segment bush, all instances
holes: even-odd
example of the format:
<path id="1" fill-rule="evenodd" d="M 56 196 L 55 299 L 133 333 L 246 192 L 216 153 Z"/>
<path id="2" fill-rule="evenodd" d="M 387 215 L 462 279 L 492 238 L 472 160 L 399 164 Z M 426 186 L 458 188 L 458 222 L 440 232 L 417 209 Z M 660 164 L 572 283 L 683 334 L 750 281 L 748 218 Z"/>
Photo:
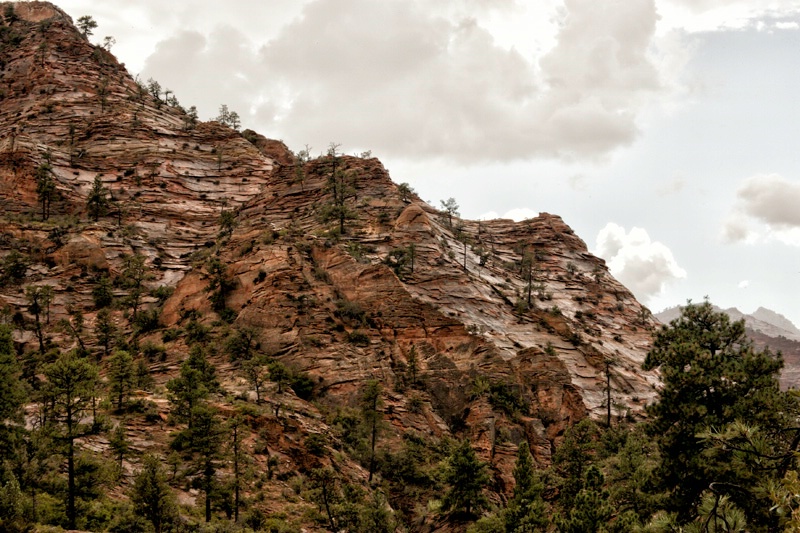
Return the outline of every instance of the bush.
<path id="1" fill-rule="evenodd" d="M 498 409 L 513 417 L 521 413 L 527 415 L 529 410 L 527 404 L 516 388 L 506 383 L 500 382 L 490 384 L 489 391 L 489 400 L 494 409 Z"/>
<path id="2" fill-rule="evenodd" d="M 13 250 L 0 262 L 0 287 L 10 283 L 19 284 L 24 280 L 29 262 L 27 258 L 15 250 Z"/>
<path id="3" fill-rule="evenodd" d="M 167 355 L 164 347 L 157 345 L 148 342 L 143 345 L 141 349 L 143 356 L 150 361 L 156 361 L 154 360 L 164 361 Z"/>
<path id="4" fill-rule="evenodd" d="M 347 334 L 347 341 L 352 344 L 360 346 L 365 346 L 369 345 L 370 340 L 368 335 L 360 330 L 355 330 Z"/>
<path id="5" fill-rule="evenodd" d="M 309 400 L 313 397 L 314 389 L 314 382 L 308 375 L 302 372 L 294 372 L 291 377 L 290 386 L 298 397 L 304 400 Z"/>
<path id="6" fill-rule="evenodd" d="M 162 332 L 162 341 L 166 343 L 171 342 L 177 339 L 181 335 L 182 331 L 180 328 L 171 328 Z"/>
<path id="7" fill-rule="evenodd" d="M 175 288 L 169 286 L 163 285 L 156 288 L 152 291 L 152 296 L 156 297 L 159 301 L 161 303 L 165 302 L 174 292 Z"/>
<path id="8" fill-rule="evenodd" d="M 199 322 L 196 318 L 193 317 L 186 326 L 185 330 L 188 342 L 193 343 L 197 343 L 204 342 L 208 337 L 210 329 Z"/>
<path id="9" fill-rule="evenodd" d="M 112 285 L 108 277 L 104 276 L 98 279 L 96 284 L 91 293 L 96 309 L 101 309 L 112 304 L 114 297 L 112 289 Z"/>
<path id="10" fill-rule="evenodd" d="M 338 317 L 347 322 L 360 324 L 364 323 L 366 314 L 362 307 L 357 302 L 353 302 L 345 299 L 338 299 L 335 303 L 337 308 L 335 313 Z"/>
<path id="11" fill-rule="evenodd" d="M 323 434 L 317 433 L 311 433 L 306 438 L 304 442 L 307 452 L 312 455 L 319 457 L 325 455 L 327 440 Z"/>
<path id="12" fill-rule="evenodd" d="M 153 309 L 151 310 L 142 310 L 137 313 L 133 321 L 134 329 L 140 334 L 146 333 L 155 330 L 159 327 L 160 309 Z"/>

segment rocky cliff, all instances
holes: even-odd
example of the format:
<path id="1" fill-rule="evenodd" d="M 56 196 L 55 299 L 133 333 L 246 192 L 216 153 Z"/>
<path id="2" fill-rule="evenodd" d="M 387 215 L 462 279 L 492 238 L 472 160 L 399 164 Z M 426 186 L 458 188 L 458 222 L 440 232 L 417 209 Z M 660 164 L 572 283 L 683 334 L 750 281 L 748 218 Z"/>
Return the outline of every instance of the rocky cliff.
<path id="1" fill-rule="evenodd" d="M 350 459 L 320 458 L 303 450 L 308 434 L 329 434 L 328 447 L 339 448 L 330 413 L 355 404 L 368 379 L 382 383 L 386 448 L 393 449 L 410 433 L 432 438 L 468 437 L 493 468 L 497 498 L 508 491 L 517 443 L 528 439 L 537 461 L 547 463 L 566 426 L 582 418 L 638 416 L 654 396 L 658 376 L 640 370 L 656 322 L 558 216 L 544 213 L 525 222 L 460 220 L 434 208 L 394 183 L 378 159 L 342 156 L 335 151 L 304 162 L 281 143 L 247 130 L 243 134 L 218 122 L 200 122 L 171 95 L 133 79 L 109 51 L 88 42 L 63 11 L 46 2 L 1 3 L 4 15 L 0 47 L 0 254 L 4 267 L 0 303 L 15 323 L 15 336 L 21 355 L 38 349 L 24 287 L 50 285 L 54 294 L 48 317 L 52 324 L 80 310 L 89 332 L 98 320 L 94 291 L 102 279 L 118 280 L 129 257 L 142 255 L 149 274 L 142 309 L 157 311 L 158 323 L 136 331 L 126 309 L 116 308 L 112 317 L 131 348 L 163 345 L 163 356 L 146 360 L 157 387 L 142 393 L 166 420 L 169 408 L 163 386 L 187 355 L 191 328 L 208 327 L 208 349 L 228 393 L 252 401 L 256 395 L 223 346 L 232 332 L 248 332 L 256 349 L 313 379 L 313 404 L 270 384 L 261 394 L 275 409 L 258 415 L 259 424 L 269 428 L 268 445 L 284 472 L 303 471 L 318 463 L 331 462 L 353 479 L 364 479 L 364 469 Z M 132 420 L 138 451 L 164 446 L 170 428 Z M 87 200 L 98 177 L 106 203 L 95 221 L 87 212 Z M 281 508 L 286 476 L 264 489 L 269 509 Z M 52 327 L 48 334 L 53 345 L 66 349 L 78 342 L 68 331 Z M 43 205 L 41 182 L 51 176 L 54 190 L 47 205 Z M 131 289 L 117 283 L 113 296 L 122 300 Z M 95 351 L 101 350 L 88 332 L 82 341 Z M 108 442 L 98 436 L 91 444 L 101 450 Z M 230 396 L 216 399 L 223 411 Z"/>

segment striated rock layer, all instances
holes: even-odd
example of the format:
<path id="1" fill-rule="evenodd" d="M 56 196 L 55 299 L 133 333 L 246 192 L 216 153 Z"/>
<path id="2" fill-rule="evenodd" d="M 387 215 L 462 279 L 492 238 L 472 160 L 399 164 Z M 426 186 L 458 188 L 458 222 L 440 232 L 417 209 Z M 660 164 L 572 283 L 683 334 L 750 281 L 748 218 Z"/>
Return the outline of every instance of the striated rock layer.
<path id="1" fill-rule="evenodd" d="M 25 284 L 50 284 L 54 289 L 53 320 L 65 317 L 68 308 L 84 310 L 88 328 L 96 318 L 91 292 L 98 275 L 121 273 L 125 255 L 143 254 L 152 277 L 147 286 L 175 288 L 163 305 L 159 327 L 175 329 L 197 315 L 208 325 L 219 319 L 209 303 L 209 258 L 221 259 L 232 287 L 224 299 L 238 328 L 254 332 L 260 346 L 277 359 L 312 376 L 321 405 L 353 405 L 366 380 L 378 379 L 384 386 L 384 413 L 395 437 L 408 430 L 433 436 L 469 436 L 494 469 L 502 491 L 509 490 L 516 445 L 526 438 L 539 461 L 545 464 L 566 426 L 586 416 L 600 419 L 642 415 L 644 406 L 653 399 L 659 378 L 640 369 L 656 322 L 558 216 L 544 213 L 525 222 L 498 220 L 479 222 L 451 218 L 394 184 L 379 160 L 327 155 L 300 164 L 288 147 L 248 130 L 242 134 L 217 122 L 197 123 L 173 98 L 146 93 L 109 52 L 87 42 L 61 10 L 45 2 L 17 2 L 13 44 L 6 32 L 0 53 L 3 94 L 0 103 L 0 208 L 3 212 L 2 259 L 15 250 L 29 257 Z M 279 402 L 293 407 L 293 432 L 326 432 L 317 408 L 296 398 Z M 159 384 L 174 376 L 188 349 L 181 338 L 167 342 L 164 361 L 150 363 Z M 35 176 L 49 164 L 58 194 L 48 221 L 41 221 Z M 97 221 L 87 220 L 86 198 L 98 175 L 112 200 L 107 213 Z M 228 391 L 253 395 L 221 349 L 213 356 Z M 30 320 L 23 292 L 17 285 L 0 288 L 0 304 Z M 298 436 L 273 437 L 272 444 L 298 469 L 308 460 L 297 454 Z M 220 214 L 228 210 L 236 216 L 231 236 L 219 228 Z M 14 334 L 21 347 L 35 348 L 34 337 L 23 326 Z M 340 180 L 338 205 L 329 182 L 333 176 Z M 157 297 L 146 297 L 144 308 L 159 306 Z M 169 408 L 163 397 L 154 399 L 164 412 Z M 124 329 L 126 319 L 116 310 L 115 318 Z M 341 222 L 330 215 L 345 212 Z"/>

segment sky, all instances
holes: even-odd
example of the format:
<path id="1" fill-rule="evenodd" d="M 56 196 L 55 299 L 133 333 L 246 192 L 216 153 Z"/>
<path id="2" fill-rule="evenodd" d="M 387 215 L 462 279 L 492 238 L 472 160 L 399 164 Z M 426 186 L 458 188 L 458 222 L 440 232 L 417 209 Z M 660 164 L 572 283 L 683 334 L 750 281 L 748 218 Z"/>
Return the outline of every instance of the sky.
<path id="1" fill-rule="evenodd" d="M 56 0 L 73 19 L 90 14 L 99 24 L 92 38 L 98 44 L 108 34 L 117 40 L 112 51 L 132 74 L 154 79 L 173 91 L 184 106 L 196 105 L 202 119 L 214 119 L 222 103 L 240 114 L 243 126 L 283 141 L 296 152 L 308 146 L 313 154 L 323 153 L 332 142 L 351 155 L 369 151 L 383 162 L 396 182 L 408 182 L 431 205 L 454 196 L 464 218 L 528 218 L 544 212 L 560 215 L 633 293 L 654 312 L 708 296 L 713 303 L 751 313 L 760 305 L 780 312 L 800 326 L 800 149 L 800 0 L 270 0 L 266 1 Z"/>

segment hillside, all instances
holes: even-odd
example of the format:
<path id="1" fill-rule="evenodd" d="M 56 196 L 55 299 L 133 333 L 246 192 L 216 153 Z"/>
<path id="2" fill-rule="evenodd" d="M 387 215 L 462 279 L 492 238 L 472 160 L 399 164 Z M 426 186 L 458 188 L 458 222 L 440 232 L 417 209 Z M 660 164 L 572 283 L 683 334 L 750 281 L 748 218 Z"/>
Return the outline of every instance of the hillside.
<path id="1" fill-rule="evenodd" d="M 312 503 L 298 485 L 316 469 L 330 466 L 346 481 L 369 488 L 370 467 L 351 440 L 364 391 L 375 381 L 380 385 L 380 452 L 385 455 L 377 475 L 385 480 L 391 508 L 399 509 L 416 530 L 456 530 L 427 511 L 425 502 L 436 498 L 435 486 L 416 486 L 392 472 L 391 455 L 405 453 L 410 442 L 422 442 L 433 458 L 440 443 L 466 437 L 491 468 L 493 501 L 502 501 L 511 489 L 511 472 L 519 443 L 527 441 L 538 464 L 547 465 L 566 428 L 582 418 L 638 417 L 655 394 L 658 377 L 640 370 L 656 322 L 559 216 L 544 213 L 525 222 L 463 220 L 426 204 L 404 186 L 396 185 L 378 159 L 343 156 L 333 147 L 327 154 L 305 160 L 281 143 L 249 130 L 240 132 L 218 121 L 203 122 L 157 86 L 133 79 L 110 52 L 87 41 L 64 12 L 47 2 L 2 3 L 0 131 L 0 303 L 32 389 L 41 385 L 40 367 L 63 351 L 79 348 L 95 356 L 106 384 L 111 370 L 103 344 L 129 351 L 147 375 L 134 395 L 140 410 L 107 410 L 109 428 L 122 424 L 133 442 L 115 496 L 122 497 L 145 452 L 169 456 L 169 442 L 181 428 L 165 387 L 194 349 L 212 361 L 222 389 L 209 398 L 224 420 L 243 412 L 247 422 L 243 443 L 259 476 L 246 491 L 260 510 L 306 524 Z M 109 453 L 109 435 L 101 432 L 81 437 L 79 446 L 100 455 Z M 181 504 L 200 503 L 198 489 L 190 483 L 176 486 Z M 31 295 L 44 286 L 52 289 L 46 312 L 33 304 Z M 109 316 L 117 334 L 103 342 L 96 331 Z M 277 368 L 293 376 L 285 387 Z"/>

